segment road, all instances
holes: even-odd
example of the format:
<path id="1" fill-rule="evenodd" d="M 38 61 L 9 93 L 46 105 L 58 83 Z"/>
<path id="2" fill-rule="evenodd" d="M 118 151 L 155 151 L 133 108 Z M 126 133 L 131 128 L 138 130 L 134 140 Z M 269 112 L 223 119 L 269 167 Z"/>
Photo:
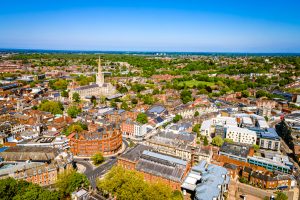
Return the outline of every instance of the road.
<path id="1" fill-rule="evenodd" d="M 79 165 L 80 164 L 87 168 L 86 169 L 84 173 L 87 177 L 90 182 L 90 183 L 93 188 L 96 188 L 96 179 L 100 177 L 106 173 L 109 170 L 117 163 L 117 158 L 115 157 L 110 157 L 112 158 L 108 158 L 108 160 L 103 164 L 95 168 L 94 169 L 90 162 L 82 159 L 76 159 L 76 161 Z"/>

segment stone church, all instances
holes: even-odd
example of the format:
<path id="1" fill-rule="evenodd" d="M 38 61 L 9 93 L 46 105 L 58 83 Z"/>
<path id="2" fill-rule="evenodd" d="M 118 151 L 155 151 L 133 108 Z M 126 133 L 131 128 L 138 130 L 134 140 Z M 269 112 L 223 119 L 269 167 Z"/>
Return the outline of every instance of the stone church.
<path id="1" fill-rule="evenodd" d="M 108 97 L 106 96 L 110 96 L 116 93 L 116 88 L 110 83 L 105 83 L 104 74 L 103 76 L 100 58 L 99 56 L 98 67 L 98 72 L 96 76 L 96 82 L 86 86 L 81 86 L 77 87 L 72 84 L 70 86 L 68 89 L 69 89 L 69 99 L 72 100 L 72 98 L 73 94 L 77 92 L 80 96 L 80 98 L 84 100 L 87 99 L 91 98 L 93 96 L 98 97 L 103 96 Z"/>

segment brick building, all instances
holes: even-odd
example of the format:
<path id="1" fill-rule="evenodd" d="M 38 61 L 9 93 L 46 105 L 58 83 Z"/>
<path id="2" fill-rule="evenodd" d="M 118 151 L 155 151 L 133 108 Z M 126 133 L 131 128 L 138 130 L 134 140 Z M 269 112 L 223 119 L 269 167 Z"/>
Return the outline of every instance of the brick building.
<path id="1" fill-rule="evenodd" d="M 243 171 L 242 172 L 242 177 L 246 179 L 249 183 L 249 184 L 266 189 L 284 189 L 288 188 L 289 189 L 295 186 L 295 180 L 292 179 L 290 175 L 275 174 L 268 172 L 263 173 L 263 172 L 252 170 L 252 169 L 248 167 L 244 167 Z"/>
<path id="2" fill-rule="evenodd" d="M 139 145 L 133 149 L 132 149 L 125 154 L 121 155 L 118 159 L 118 164 L 126 169 L 135 170 L 141 172 L 143 175 L 145 180 L 151 182 L 155 182 L 159 181 L 164 183 L 171 187 L 174 190 L 181 190 L 181 185 L 183 181 L 190 169 L 191 163 L 177 158 L 151 151 L 152 148 L 147 146 Z"/>
<path id="3" fill-rule="evenodd" d="M 79 134 L 77 133 L 73 133 L 67 137 L 70 139 L 69 143 L 71 152 L 75 155 L 80 156 L 91 156 L 98 152 L 102 152 L 105 155 L 110 155 L 118 152 L 122 146 L 122 133 L 121 133 L 119 125 L 114 124 L 110 124 L 104 127 L 101 127 L 94 131 L 84 132 Z"/>

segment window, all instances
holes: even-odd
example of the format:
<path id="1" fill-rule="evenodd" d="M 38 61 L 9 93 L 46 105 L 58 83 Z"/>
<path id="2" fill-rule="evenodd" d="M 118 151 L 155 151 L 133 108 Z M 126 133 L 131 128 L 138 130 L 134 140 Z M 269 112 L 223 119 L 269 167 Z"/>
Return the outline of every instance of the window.
<path id="1" fill-rule="evenodd" d="M 268 141 L 268 149 L 271 149 L 272 143 L 272 141 Z"/>

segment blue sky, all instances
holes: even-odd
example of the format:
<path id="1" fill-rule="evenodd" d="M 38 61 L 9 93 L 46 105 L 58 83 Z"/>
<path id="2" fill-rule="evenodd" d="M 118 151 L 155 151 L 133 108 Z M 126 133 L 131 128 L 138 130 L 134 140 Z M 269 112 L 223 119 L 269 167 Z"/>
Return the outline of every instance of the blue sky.
<path id="1" fill-rule="evenodd" d="M 153 0 L 149 1 L 111 0 L 35 0 L 29 0 L 23 1 L 11 0 L 1 2 L 0 9 L 0 48 L 22 48 L 76 50 L 120 50 L 143 51 L 185 51 L 208 52 L 300 52 L 300 1 L 294 0 L 285 1 L 273 0 L 184 0 Z"/>

